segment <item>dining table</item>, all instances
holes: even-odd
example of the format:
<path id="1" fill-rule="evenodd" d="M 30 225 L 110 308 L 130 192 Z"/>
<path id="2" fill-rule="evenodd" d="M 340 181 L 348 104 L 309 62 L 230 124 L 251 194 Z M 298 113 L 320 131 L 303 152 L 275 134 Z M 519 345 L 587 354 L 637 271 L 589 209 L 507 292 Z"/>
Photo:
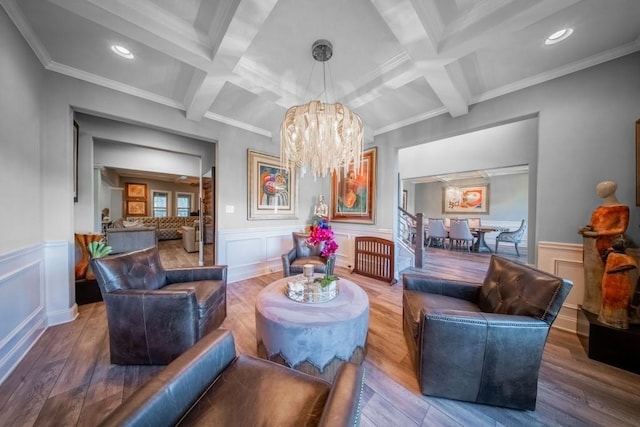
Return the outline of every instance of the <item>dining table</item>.
<path id="1" fill-rule="evenodd" d="M 485 233 L 495 232 L 499 232 L 509 230 L 505 227 L 491 226 L 482 226 L 478 227 L 470 227 L 472 234 L 477 237 L 473 244 L 472 249 L 473 252 L 487 252 L 491 253 L 493 252 L 486 242 L 485 237 Z"/>

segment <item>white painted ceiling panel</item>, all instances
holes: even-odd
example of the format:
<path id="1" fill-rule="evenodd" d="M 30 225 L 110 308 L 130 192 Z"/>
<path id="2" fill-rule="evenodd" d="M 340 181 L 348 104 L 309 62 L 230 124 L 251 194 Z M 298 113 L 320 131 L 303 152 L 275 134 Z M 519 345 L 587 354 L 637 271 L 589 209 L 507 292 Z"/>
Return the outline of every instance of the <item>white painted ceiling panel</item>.
<path id="1" fill-rule="evenodd" d="M 18 27 L 47 69 L 79 78 L 182 110 L 189 119 L 219 121 L 278 139 L 278 131 L 285 109 L 319 96 L 321 100 L 342 102 L 363 117 L 368 143 L 374 135 L 444 113 L 456 117 L 466 115 L 471 104 L 517 90 L 640 50 L 640 0 L 187 0 L 0 0 L 0 4 Z M 321 64 L 313 62 L 310 51 L 314 40 L 327 39 L 334 45 L 334 56 L 327 64 L 326 81 L 323 77 Z M 572 38 L 549 48 L 542 44 L 548 34 L 569 25 L 575 30 Z M 137 59 L 128 62 L 113 55 L 108 48 L 117 41 L 132 50 Z M 325 80 L 328 91 L 322 95 Z"/>

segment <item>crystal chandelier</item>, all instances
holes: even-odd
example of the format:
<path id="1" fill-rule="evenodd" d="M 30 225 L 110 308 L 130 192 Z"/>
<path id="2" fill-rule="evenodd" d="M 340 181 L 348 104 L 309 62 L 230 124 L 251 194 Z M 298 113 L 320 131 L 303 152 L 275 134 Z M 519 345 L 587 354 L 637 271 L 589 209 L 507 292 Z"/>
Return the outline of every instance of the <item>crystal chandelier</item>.
<path id="1" fill-rule="evenodd" d="M 358 170 L 363 148 L 363 126 L 361 118 L 344 105 L 339 103 L 331 104 L 315 100 L 308 103 L 289 108 L 285 114 L 281 127 L 281 158 L 284 167 L 300 167 L 303 175 L 309 165 L 315 179 L 319 176 L 324 178 L 328 173 L 337 172 L 340 167 L 347 166 L 353 162 L 354 168 Z M 312 55 L 315 60 L 323 63 L 323 75 L 326 63 L 332 56 L 332 44 L 326 40 L 318 40 L 312 46 Z M 326 94 L 326 79 L 323 87 Z"/>

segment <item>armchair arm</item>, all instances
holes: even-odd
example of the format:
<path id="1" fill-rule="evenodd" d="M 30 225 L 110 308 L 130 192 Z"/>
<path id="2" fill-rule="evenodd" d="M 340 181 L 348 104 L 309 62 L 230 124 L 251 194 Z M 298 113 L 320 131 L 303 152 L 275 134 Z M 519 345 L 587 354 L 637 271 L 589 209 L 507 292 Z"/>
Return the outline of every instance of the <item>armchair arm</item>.
<path id="1" fill-rule="evenodd" d="M 118 346 L 111 346 L 111 359 L 113 363 L 135 359 L 141 363 L 158 364 L 166 364 L 197 342 L 199 324 L 198 307 L 194 290 L 137 290 L 123 289 L 104 294 L 111 342 L 117 342 Z"/>
<path id="2" fill-rule="evenodd" d="M 219 329 L 204 337 L 159 373 L 137 390 L 109 415 L 100 425 L 101 427 L 120 426 L 152 425 L 156 426 L 167 425 L 175 425 L 187 410 L 216 379 L 236 357 L 234 342 L 231 332 Z"/>
<path id="3" fill-rule="evenodd" d="M 176 268 L 170 269 L 166 269 L 166 278 L 167 284 L 189 282 L 205 280 L 218 280 L 226 282 L 227 278 L 227 265 L 215 265 L 217 266 Z"/>
<path id="4" fill-rule="evenodd" d="M 352 426 L 357 425 L 360 417 L 361 407 L 362 391 L 364 383 L 364 366 L 352 363 L 345 363 L 340 369 L 335 379 L 323 411 L 319 426 Z"/>
<path id="5" fill-rule="evenodd" d="M 286 278 L 287 277 L 291 275 L 290 268 L 291 264 L 296 258 L 297 253 L 296 248 L 292 248 L 288 253 L 282 255 L 283 270 L 283 274 Z"/>
<path id="6" fill-rule="evenodd" d="M 477 302 L 481 286 L 480 283 L 469 282 L 447 279 L 443 279 L 420 275 L 405 274 L 403 277 L 403 289 L 427 293 L 437 294 L 462 299 L 469 301 Z"/>

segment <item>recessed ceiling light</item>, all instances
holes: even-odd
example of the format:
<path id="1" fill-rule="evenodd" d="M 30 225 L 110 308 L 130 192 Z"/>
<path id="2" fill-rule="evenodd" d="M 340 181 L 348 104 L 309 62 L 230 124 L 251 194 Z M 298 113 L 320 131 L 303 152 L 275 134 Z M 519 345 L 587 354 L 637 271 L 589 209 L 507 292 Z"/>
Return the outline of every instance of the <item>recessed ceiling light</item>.
<path id="1" fill-rule="evenodd" d="M 570 36 L 571 36 L 573 32 L 573 28 L 564 28 L 551 34 L 545 41 L 545 45 L 552 45 L 560 42 L 566 39 Z"/>
<path id="2" fill-rule="evenodd" d="M 134 56 L 131 51 L 123 46 L 119 45 L 111 45 L 111 50 L 121 57 L 128 59 L 132 59 L 135 57 Z"/>

